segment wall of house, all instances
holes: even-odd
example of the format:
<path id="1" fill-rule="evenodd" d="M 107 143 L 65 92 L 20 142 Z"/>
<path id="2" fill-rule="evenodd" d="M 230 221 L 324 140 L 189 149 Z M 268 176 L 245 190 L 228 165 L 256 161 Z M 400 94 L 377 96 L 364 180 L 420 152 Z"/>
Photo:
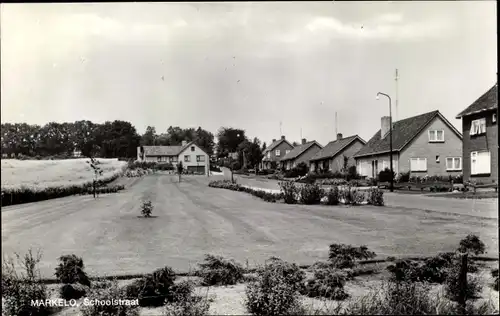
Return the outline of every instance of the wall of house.
<path id="1" fill-rule="evenodd" d="M 432 176 L 437 175 L 442 176 L 462 174 L 462 171 L 446 171 L 446 157 L 462 157 L 462 140 L 452 130 L 447 124 L 437 116 L 409 145 L 400 152 L 399 161 L 399 172 L 408 172 L 410 169 L 410 158 L 427 158 L 427 171 L 423 172 L 412 172 L 411 175 L 427 175 Z M 428 130 L 444 130 L 444 142 L 429 142 Z M 436 161 L 436 156 L 439 156 L 439 162 Z M 462 167 L 463 169 L 463 160 Z"/>
<path id="2" fill-rule="evenodd" d="M 348 157 L 348 167 L 357 165 L 356 164 L 356 162 L 353 156 L 364 146 L 362 142 L 358 140 L 357 140 L 353 142 L 339 154 L 335 157 L 334 158 L 329 160 L 329 170 L 333 172 L 341 171 L 343 167 L 344 163 L 344 156 Z"/>
<path id="3" fill-rule="evenodd" d="M 321 147 L 316 144 L 314 144 L 298 157 L 292 161 L 292 168 L 295 167 L 302 162 L 306 163 L 307 166 L 311 165 L 310 164 L 310 159 L 315 155 L 321 150 Z"/>
<path id="4" fill-rule="evenodd" d="M 200 148 L 196 145 L 192 144 L 182 152 L 179 155 L 179 161 L 182 161 L 182 164 L 185 170 L 189 166 L 205 166 L 205 173 L 206 175 L 209 171 L 209 156 Z M 196 160 L 197 155 L 200 155 L 205 157 L 203 162 L 197 162 L 197 158 Z M 184 157 L 187 156 L 185 155 L 190 156 L 190 161 L 186 162 Z M 194 151 L 192 151 L 191 147 L 194 147 Z"/>
<path id="5" fill-rule="evenodd" d="M 370 178 L 373 177 L 373 168 L 372 161 L 377 160 L 377 165 L 376 174 L 381 173 L 379 172 L 386 168 L 390 168 L 390 154 L 382 154 L 384 155 L 379 155 L 360 158 L 356 158 L 356 169 L 359 174 Z M 405 171 L 400 171 L 399 166 L 399 157 L 398 153 L 393 153 L 393 171 L 397 174 Z"/>
<path id="6" fill-rule="evenodd" d="M 478 113 L 470 116 L 464 117 L 462 121 L 463 133 L 463 170 L 464 180 L 467 181 L 471 180 L 480 181 L 485 183 L 498 182 L 498 131 L 497 122 L 492 122 L 492 115 L 497 111 L 489 111 L 482 113 Z M 471 176 L 471 160 L 470 153 L 473 151 L 490 151 L 491 169 L 491 175 L 483 175 Z M 470 136 L 471 121 L 477 119 L 485 117 L 486 119 L 486 134 Z"/>
<path id="7" fill-rule="evenodd" d="M 282 142 L 275 148 L 271 151 L 271 160 L 277 161 L 278 160 L 285 156 L 286 152 L 286 150 L 291 150 L 294 148 L 291 146 L 286 142 Z M 276 156 L 276 150 L 280 150 L 280 155 L 278 156 Z"/>

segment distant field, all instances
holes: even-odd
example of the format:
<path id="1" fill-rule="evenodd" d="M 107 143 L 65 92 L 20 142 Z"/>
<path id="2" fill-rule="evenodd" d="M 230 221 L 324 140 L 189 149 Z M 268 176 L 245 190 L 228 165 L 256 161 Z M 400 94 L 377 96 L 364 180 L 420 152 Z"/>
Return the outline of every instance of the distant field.
<path id="1" fill-rule="evenodd" d="M 72 185 L 81 185 L 91 182 L 93 178 L 92 170 L 86 159 L 50 160 L 22 160 L 9 159 L 5 160 L 1 160 L 1 185 L 2 189 L 14 189 L 22 187 L 27 187 L 39 189 Z M 105 180 L 113 177 L 121 172 L 126 165 L 126 162 L 113 159 L 98 159 L 100 166 L 103 171 L 103 175 L 99 178 Z"/>

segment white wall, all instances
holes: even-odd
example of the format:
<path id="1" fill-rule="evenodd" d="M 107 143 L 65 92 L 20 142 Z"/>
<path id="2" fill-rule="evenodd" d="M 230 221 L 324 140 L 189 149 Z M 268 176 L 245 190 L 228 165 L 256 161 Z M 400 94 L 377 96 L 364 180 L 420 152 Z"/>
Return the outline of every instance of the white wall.
<path id="1" fill-rule="evenodd" d="M 205 172 L 208 173 L 209 171 L 209 156 L 200 148 L 196 145 L 192 144 L 182 152 L 179 155 L 179 161 L 183 161 L 182 162 L 184 169 L 187 169 L 188 166 L 205 166 Z M 197 162 L 197 156 L 202 156 L 204 157 L 204 161 Z M 186 155 L 190 157 L 190 161 L 188 162 L 185 161 L 185 157 Z M 194 147 L 194 151 L 192 151 L 191 147 Z"/>

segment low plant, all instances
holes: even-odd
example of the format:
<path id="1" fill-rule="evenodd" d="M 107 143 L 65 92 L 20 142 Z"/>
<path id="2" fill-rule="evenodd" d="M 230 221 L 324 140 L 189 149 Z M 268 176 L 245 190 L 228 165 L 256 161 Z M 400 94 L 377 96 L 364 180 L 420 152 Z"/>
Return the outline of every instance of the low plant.
<path id="1" fill-rule="evenodd" d="M 384 206 L 384 204 L 383 191 L 377 188 L 370 188 L 368 192 L 368 196 L 367 200 L 368 204 L 376 206 Z"/>
<path id="2" fill-rule="evenodd" d="M 191 296 L 178 301 L 166 304 L 163 315 L 166 316 L 203 316 L 208 315 L 210 304 L 209 300 L 205 298 L 195 296 Z"/>
<path id="3" fill-rule="evenodd" d="M 34 300 L 45 301 L 48 297 L 47 287 L 42 282 L 38 266 L 41 260 L 41 255 L 39 251 L 35 257 L 31 249 L 22 258 L 19 254 L 15 254 L 16 261 L 11 257 L 4 258 L 2 261 L 2 285 L 1 289 L 2 293 L 2 314 L 10 315 L 23 316 L 40 315 L 44 316 L 52 313 L 49 307 L 44 305 L 38 306 L 31 303 Z"/>
<path id="4" fill-rule="evenodd" d="M 299 199 L 300 203 L 307 205 L 320 204 L 322 198 L 324 194 L 324 190 L 317 184 L 305 184 L 304 186 L 300 187 L 298 191 L 299 193 L 300 198 Z"/>
<path id="5" fill-rule="evenodd" d="M 295 264 L 288 263 L 276 258 L 272 258 L 264 267 L 258 271 L 257 281 L 249 283 L 246 288 L 245 295 L 245 305 L 248 311 L 254 315 L 286 315 L 293 311 L 299 310 L 301 306 L 300 294 L 299 292 L 302 288 L 305 275 Z"/>
<path id="6" fill-rule="evenodd" d="M 341 197 L 346 205 L 359 205 L 364 201 L 365 197 L 363 193 L 356 188 L 354 188 L 349 184 L 345 186 L 344 186 L 341 191 Z"/>
<path id="7" fill-rule="evenodd" d="M 282 181 L 278 183 L 283 197 L 286 204 L 296 204 L 297 202 L 298 189 L 295 183 L 287 181 Z"/>
<path id="8" fill-rule="evenodd" d="M 326 191 L 326 199 L 325 203 L 328 205 L 338 205 L 340 201 L 340 194 L 339 190 L 337 186 L 334 186 L 334 187 Z"/>
<path id="9" fill-rule="evenodd" d="M 461 292 L 460 269 L 460 263 L 456 261 L 456 264 L 452 264 L 448 269 L 446 278 L 444 284 L 445 293 L 446 297 L 455 302 L 459 302 Z M 466 301 L 472 300 L 477 300 L 482 290 L 482 286 L 480 281 L 478 277 L 468 274 L 467 276 L 466 287 L 464 292 Z"/>
<path id="10" fill-rule="evenodd" d="M 139 316 L 139 306 L 131 302 L 131 304 L 84 304 L 81 308 L 81 312 L 83 316 Z M 104 302 L 108 301 L 111 302 L 119 300 L 126 300 L 135 299 L 127 296 L 125 291 L 120 288 L 116 280 L 109 286 L 101 288 L 92 288 L 87 298 L 92 301 L 99 302 Z"/>
<path id="11" fill-rule="evenodd" d="M 64 284 L 64 285 L 60 287 L 59 292 L 62 298 L 66 300 L 77 299 L 78 299 L 86 295 L 89 289 L 89 287 L 78 283 L 74 283 L 72 284 Z"/>
<path id="12" fill-rule="evenodd" d="M 55 270 L 55 275 L 59 282 L 66 284 L 71 284 L 78 283 L 85 286 L 89 287 L 91 285 L 90 280 L 88 276 L 84 270 L 84 266 L 83 259 L 73 254 L 69 255 L 64 255 L 59 258 L 59 263 Z"/>
<path id="13" fill-rule="evenodd" d="M 329 247 L 329 260 L 336 268 L 340 269 L 349 268 L 353 268 L 356 264 L 358 260 L 367 259 L 372 259 L 377 255 L 371 251 L 365 246 L 354 247 L 354 246 L 342 244 L 331 244 Z"/>
<path id="14" fill-rule="evenodd" d="M 216 256 L 207 254 L 203 263 L 199 263 L 200 268 L 197 274 L 203 278 L 203 285 L 233 285 L 243 280 L 244 270 L 242 266 L 238 263 L 231 259 L 226 259 L 221 256 Z"/>
<path id="15" fill-rule="evenodd" d="M 499 269 L 497 268 L 498 269 L 494 269 L 491 271 L 491 275 L 494 279 L 493 286 L 492 286 L 495 291 L 499 291 Z"/>
<path id="16" fill-rule="evenodd" d="M 485 244 L 480 240 L 478 236 L 473 234 L 470 234 L 460 241 L 459 246 L 457 250 L 460 252 L 464 253 L 468 253 L 476 255 L 484 254 L 485 252 Z"/>
<path id="17" fill-rule="evenodd" d="M 345 300 L 348 296 L 347 292 L 344 290 L 344 286 L 349 276 L 345 273 L 331 266 L 326 265 L 320 266 L 317 265 L 314 269 L 314 277 L 306 281 L 303 293 L 304 294 L 310 297 L 321 297 L 334 300 Z"/>
<path id="18" fill-rule="evenodd" d="M 148 218 L 152 216 L 152 212 L 153 208 L 152 203 L 149 199 L 148 201 L 143 201 L 141 207 L 141 213 L 144 217 Z"/>
<path id="19" fill-rule="evenodd" d="M 169 267 L 164 267 L 166 268 L 159 269 L 150 274 L 146 275 L 142 278 L 133 282 L 133 283 L 126 287 L 126 293 L 129 298 L 139 300 L 139 305 L 144 307 L 153 306 L 160 306 L 164 305 L 166 299 L 173 296 L 171 290 L 174 284 L 175 278 L 175 272 Z"/>

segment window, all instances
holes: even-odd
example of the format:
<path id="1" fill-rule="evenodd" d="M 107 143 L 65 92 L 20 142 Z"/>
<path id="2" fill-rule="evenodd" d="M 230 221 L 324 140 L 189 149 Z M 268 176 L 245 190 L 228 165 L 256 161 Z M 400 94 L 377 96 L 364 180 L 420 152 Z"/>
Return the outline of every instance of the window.
<path id="1" fill-rule="evenodd" d="M 190 155 L 184 155 L 184 162 L 190 162 Z"/>
<path id="2" fill-rule="evenodd" d="M 270 152 L 267 153 L 267 158 L 270 158 Z"/>
<path id="3" fill-rule="evenodd" d="M 486 132 L 486 119 L 484 118 L 480 118 L 482 119 L 474 120 L 471 123 L 470 135 L 477 135 L 482 134 Z"/>
<path id="4" fill-rule="evenodd" d="M 491 168 L 490 161 L 490 152 L 471 152 L 471 174 L 473 175 L 486 174 L 490 174 L 491 170 L 489 169 Z"/>
<path id="5" fill-rule="evenodd" d="M 179 158 L 175 156 L 171 158 L 173 159 L 171 161 L 176 163 L 178 159 Z"/>
<path id="6" fill-rule="evenodd" d="M 389 165 L 389 161 L 387 161 L 383 160 L 382 163 L 382 170 L 389 169 L 390 169 Z"/>
<path id="7" fill-rule="evenodd" d="M 280 156 L 280 150 L 276 150 L 275 153 L 276 156 Z"/>
<path id="8" fill-rule="evenodd" d="M 162 157 L 160 156 L 157 157 L 157 162 L 161 162 L 162 161 Z"/>
<path id="9" fill-rule="evenodd" d="M 492 118 L 492 122 L 495 123 L 496 121 L 496 113 L 493 113 Z"/>
<path id="10" fill-rule="evenodd" d="M 447 157 L 446 160 L 446 170 L 449 171 L 458 171 L 462 170 L 462 166 L 461 157 Z"/>
<path id="11" fill-rule="evenodd" d="M 195 150 L 195 146 L 191 146 L 191 151 L 194 152 Z"/>
<path id="12" fill-rule="evenodd" d="M 444 142 L 444 130 L 429 130 L 429 142 Z"/>
<path id="13" fill-rule="evenodd" d="M 197 155 L 197 162 L 204 162 L 205 160 L 205 156 L 203 155 Z"/>
<path id="14" fill-rule="evenodd" d="M 410 171 L 419 172 L 423 171 L 427 171 L 427 159 L 425 158 L 411 158 L 410 161 Z"/>
<path id="15" fill-rule="evenodd" d="M 439 163 L 440 161 L 440 156 L 438 155 L 436 155 L 436 163 Z"/>
<path id="16" fill-rule="evenodd" d="M 286 154 L 288 154 L 290 151 L 291 150 L 286 150 Z"/>

